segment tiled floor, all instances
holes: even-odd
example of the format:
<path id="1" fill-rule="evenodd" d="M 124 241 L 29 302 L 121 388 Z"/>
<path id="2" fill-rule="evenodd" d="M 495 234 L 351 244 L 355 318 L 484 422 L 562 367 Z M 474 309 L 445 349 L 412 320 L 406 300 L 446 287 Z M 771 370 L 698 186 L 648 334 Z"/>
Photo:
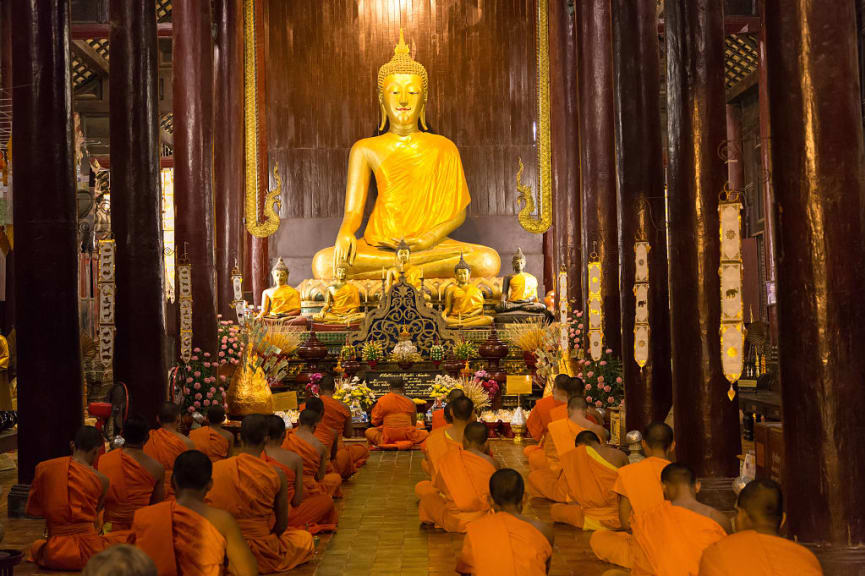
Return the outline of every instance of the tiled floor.
<path id="1" fill-rule="evenodd" d="M 340 504 L 339 530 L 333 535 L 323 535 L 319 540 L 315 560 L 291 573 L 306 576 L 365 575 L 432 575 L 453 574 L 457 556 L 462 546 L 462 536 L 421 527 L 417 515 L 417 505 L 413 490 L 415 483 L 426 478 L 421 468 L 422 452 L 373 452 L 366 466 L 344 486 L 344 497 Z M 557 524 L 551 575 L 599 576 L 612 566 L 596 561 L 588 545 L 589 534 Z M 25 548 L 42 533 L 42 521 L 11 519 L 6 522 L 6 536 L 2 543 L 2 548 Z M 526 473 L 528 464 L 522 454 L 522 447 L 507 440 L 493 441 L 492 448 L 499 466 L 511 467 Z M 2 472 L 0 478 L 3 489 L 0 517 L 6 520 L 6 493 L 16 477 L 13 472 Z M 532 500 L 526 513 L 549 521 L 549 503 Z M 24 563 L 15 572 L 20 575 L 42 574 L 33 564 Z"/>

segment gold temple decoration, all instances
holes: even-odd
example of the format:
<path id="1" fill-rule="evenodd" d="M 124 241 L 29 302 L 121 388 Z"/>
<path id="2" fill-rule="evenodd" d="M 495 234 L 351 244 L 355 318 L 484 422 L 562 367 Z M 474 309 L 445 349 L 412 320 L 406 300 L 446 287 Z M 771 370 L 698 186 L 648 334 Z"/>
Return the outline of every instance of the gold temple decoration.
<path id="1" fill-rule="evenodd" d="M 604 336 L 603 331 L 604 325 L 602 291 L 602 265 L 595 251 L 590 256 L 590 261 L 587 266 L 588 278 L 588 300 L 587 304 L 589 320 L 588 333 L 589 351 L 591 358 L 595 361 L 599 361 L 602 355 Z"/>
<path id="2" fill-rule="evenodd" d="M 229 412 L 232 417 L 240 417 L 252 414 L 273 414 L 273 396 L 260 360 L 253 352 L 248 351 L 244 353 L 244 358 L 233 374 L 226 396 Z"/>
<path id="3" fill-rule="evenodd" d="M 184 254 L 176 268 L 177 272 L 177 287 L 179 304 L 180 320 L 180 357 L 183 362 L 187 363 L 191 360 L 193 331 L 192 317 L 193 313 L 192 308 L 193 301 L 192 297 L 191 276 L 191 266 L 184 249 Z"/>
<path id="4" fill-rule="evenodd" d="M 647 364 L 649 356 L 650 331 L 648 298 L 649 294 L 649 264 L 648 257 L 651 247 L 649 242 L 638 241 L 634 243 L 635 259 L 635 273 L 633 289 L 635 300 L 634 335 L 634 360 L 641 369 Z"/>
<path id="5" fill-rule="evenodd" d="M 720 265 L 719 269 L 720 283 L 721 313 L 720 330 L 721 361 L 724 374 L 730 385 L 728 396 L 731 401 L 736 397 L 733 385 L 741 376 L 744 364 L 744 348 L 746 332 L 744 321 L 742 289 L 743 281 L 743 267 L 741 247 L 741 214 L 742 206 L 739 193 L 726 187 L 721 195 L 718 209 L 720 224 Z"/>
<path id="6" fill-rule="evenodd" d="M 102 239 L 98 243 L 98 352 L 101 365 L 110 371 L 113 366 L 115 334 L 115 265 L 116 247 L 114 239 Z"/>
<path id="7" fill-rule="evenodd" d="M 537 120 L 538 134 L 537 149 L 538 153 L 539 189 L 537 202 L 536 203 L 532 187 L 522 184 L 521 178 L 524 168 L 523 162 L 519 158 L 519 166 L 516 178 L 517 189 L 524 204 L 518 215 L 519 224 L 530 233 L 541 234 L 546 232 L 552 224 L 551 148 L 550 121 L 550 78 L 548 12 L 548 0 L 537 0 L 537 28 L 536 45 L 538 76 L 538 97 Z M 535 215 L 537 203 L 537 217 Z"/>
<path id="8" fill-rule="evenodd" d="M 264 42 L 259 42 L 256 36 L 256 0 L 244 0 L 244 122 L 245 144 L 245 213 L 246 227 L 250 234 L 259 238 L 265 238 L 275 233 L 279 226 L 279 216 L 274 207 L 281 208 L 282 183 L 278 171 L 278 164 L 274 168 L 274 178 L 277 183 L 276 189 L 268 191 L 268 181 L 263 181 L 261 163 L 267 164 L 267 154 L 261 154 L 262 143 L 266 143 L 266 135 L 263 124 L 259 122 L 264 90 L 261 90 L 258 66 L 261 48 Z M 264 199 L 263 207 L 258 201 L 263 192 Z"/>

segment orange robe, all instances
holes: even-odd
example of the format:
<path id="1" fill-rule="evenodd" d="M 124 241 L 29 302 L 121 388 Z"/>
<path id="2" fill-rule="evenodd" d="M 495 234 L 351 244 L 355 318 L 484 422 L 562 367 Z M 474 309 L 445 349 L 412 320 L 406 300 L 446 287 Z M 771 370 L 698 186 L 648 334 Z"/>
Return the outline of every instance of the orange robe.
<path id="1" fill-rule="evenodd" d="M 98 507 L 103 491 L 103 484 L 93 469 L 74 461 L 69 456 L 41 462 L 37 465 L 27 504 L 27 515 L 45 517 L 49 539 L 36 540 L 31 548 L 31 559 L 41 567 L 57 570 L 81 571 L 92 556 L 114 544 L 125 542 L 129 532 L 116 532 L 108 536 L 98 535 L 96 529 Z"/>
<path id="2" fill-rule="evenodd" d="M 174 462 L 180 454 L 188 450 L 186 443 L 174 433 L 163 428 L 159 428 L 150 432 L 150 436 L 148 441 L 144 446 L 143 450 L 147 454 L 158 461 L 165 469 L 165 489 L 166 499 L 174 498 L 174 491 L 171 482 L 171 474 L 173 470 Z"/>
<path id="3" fill-rule="evenodd" d="M 618 495 L 612 490 L 618 475 L 618 468 L 606 460 L 594 448 L 587 446 L 579 446 L 575 449 L 563 455 L 561 461 L 564 472 L 559 482 L 564 482 L 566 495 L 571 502 L 566 504 L 560 503 L 553 504 L 550 510 L 553 521 L 567 523 L 584 530 L 617 529 L 621 527 L 618 512 Z"/>
<path id="4" fill-rule="evenodd" d="M 412 415 L 417 413 L 414 402 L 407 397 L 394 393 L 389 393 L 379 398 L 371 413 L 371 421 L 374 427 L 366 430 L 365 434 L 367 439 L 372 446 L 381 449 L 409 450 L 421 444 L 428 437 L 428 432 L 419 429 L 412 424 Z"/>
<path id="5" fill-rule="evenodd" d="M 326 494 L 331 497 L 340 497 L 342 480 L 341 476 L 336 473 L 326 473 L 322 481 L 317 481 L 315 477 L 319 470 L 321 456 L 314 446 L 293 433 L 286 435 L 282 448 L 296 453 L 302 458 L 303 468 L 303 482 L 305 495 Z"/>
<path id="6" fill-rule="evenodd" d="M 699 576 L 786 576 L 794 574 L 798 576 L 822 576 L 823 572 L 820 563 L 811 551 L 792 541 L 774 535 L 762 534 L 752 530 L 748 530 L 728 536 L 706 548 L 701 558 Z"/>
<path id="7" fill-rule="evenodd" d="M 288 528 L 281 534 L 271 532 L 275 521 L 273 506 L 280 489 L 280 477 L 275 468 L 263 460 L 247 454 L 241 454 L 213 464 L 213 486 L 207 496 L 207 502 L 215 507 L 225 510 L 234 516 L 249 547 L 258 562 L 259 572 L 263 574 L 287 571 L 311 559 L 314 553 L 314 542 L 311 534 L 304 530 Z"/>
<path id="8" fill-rule="evenodd" d="M 469 524 L 457 569 L 461 573 L 470 573 L 476 576 L 546 576 L 546 564 L 552 553 L 552 548 L 546 537 L 533 525 L 505 512 L 487 515 Z"/>
<path id="9" fill-rule="evenodd" d="M 431 424 L 431 430 L 434 431 L 439 428 L 446 426 L 447 422 L 444 415 L 444 409 L 440 409 L 433 411 L 432 415 Z"/>
<path id="10" fill-rule="evenodd" d="M 346 444 L 342 442 L 342 435 L 346 421 L 351 421 L 351 412 L 344 404 L 328 396 L 320 396 L 324 406 L 323 419 L 316 428 L 315 436 L 327 446 L 330 452 L 334 441 L 339 445 L 332 463 L 336 472 L 340 474 L 343 479 L 348 479 L 361 466 L 365 463 L 369 455 L 368 449 L 359 443 Z"/>
<path id="11" fill-rule="evenodd" d="M 210 458 L 211 462 L 215 462 L 229 457 L 230 442 L 221 434 L 209 426 L 203 426 L 190 432 L 189 437 L 193 442 L 197 450 L 201 451 Z"/>
<path id="12" fill-rule="evenodd" d="M 132 542 L 149 556 L 155 563 L 159 576 L 222 576 L 226 555 L 226 541 L 224 537 L 210 521 L 196 512 L 179 504 L 175 501 L 167 501 L 140 509 L 135 513 L 132 530 Z"/>
<path id="13" fill-rule="evenodd" d="M 436 489 L 435 493 L 426 494 L 421 498 L 418 512 L 421 522 L 435 525 L 449 532 L 465 532 L 468 523 L 488 514 L 490 509 L 489 496 L 489 480 L 496 470 L 495 466 L 486 459 L 466 450 L 453 450 L 442 457 L 433 484 Z"/>
<path id="14" fill-rule="evenodd" d="M 262 459 L 284 473 L 287 481 L 288 523 L 289 527 L 302 528 L 314 534 L 319 532 L 335 530 L 338 517 L 333 500 L 329 495 L 323 493 L 312 495 L 305 494 L 299 506 L 292 509 L 292 503 L 295 493 L 295 485 L 296 475 L 294 470 L 271 458 L 263 452 Z"/>
<path id="15" fill-rule="evenodd" d="M 528 491 L 530 496 L 543 498 L 562 503 L 568 502 L 567 484 L 564 480 L 561 461 L 565 454 L 574 450 L 576 436 L 585 429 L 567 418 L 553 421 L 549 426 L 544 445 L 546 467 L 532 470 L 528 476 Z"/>
<path id="16" fill-rule="evenodd" d="M 642 551 L 642 556 L 635 556 L 631 572 L 631 576 L 690 576 L 698 574 L 701 557 L 705 549 L 726 536 L 724 529 L 714 520 L 691 510 L 665 501 L 662 505 L 651 510 L 634 515 L 632 523 L 633 537 Z"/>
<path id="17" fill-rule="evenodd" d="M 430 477 L 434 477 L 437 469 L 437 464 L 440 459 L 451 450 L 461 448 L 461 443 L 453 440 L 447 432 L 450 428 L 449 424 L 448 426 L 433 430 L 421 446 L 425 454 L 425 458 L 422 462 L 422 468 Z"/>
<path id="18" fill-rule="evenodd" d="M 613 491 L 629 499 L 634 514 L 643 513 L 663 504 L 664 500 L 662 484 L 660 480 L 661 472 L 670 462 L 663 458 L 649 457 L 639 462 L 619 468 Z M 641 555 L 640 550 L 629 533 L 621 531 L 597 531 L 591 536 L 590 545 L 597 558 L 630 569 L 634 557 Z"/>
<path id="19" fill-rule="evenodd" d="M 130 530 L 135 511 L 150 504 L 152 495 L 157 482 L 162 482 L 162 478 L 155 478 L 136 460 L 120 449 L 108 453 L 99 460 L 98 470 L 109 478 L 110 483 L 108 492 L 105 500 L 104 515 L 104 521 L 112 523 L 112 531 L 125 530 Z"/>
<path id="20" fill-rule="evenodd" d="M 552 422 L 568 418 L 568 414 L 567 403 L 556 401 L 553 396 L 548 396 L 538 401 L 532 411 L 529 418 L 532 419 L 541 402 L 549 398 L 550 401 L 540 406 L 541 412 L 539 415 L 540 423 L 544 426 L 539 432 L 538 445 L 528 447 L 523 451 L 529 461 L 530 469 L 542 469 L 548 466 L 544 447 L 548 440 L 548 436 L 549 426 Z M 538 428 L 539 424 L 533 424 Z"/>

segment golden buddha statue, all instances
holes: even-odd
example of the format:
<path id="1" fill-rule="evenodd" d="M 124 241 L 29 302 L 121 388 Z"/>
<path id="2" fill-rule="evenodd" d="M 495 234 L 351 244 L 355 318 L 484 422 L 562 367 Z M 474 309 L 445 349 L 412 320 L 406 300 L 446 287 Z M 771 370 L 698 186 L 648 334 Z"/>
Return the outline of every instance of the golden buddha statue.
<path id="1" fill-rule="evenodd" d="M 467 262 L 461 257 L 454 270 L 456 284 L 448 287 L 445 296 L 445 302 L 442 316 L 449 328 L 464 328 L 486 326 L 493 323 L 493 318 L 484 314 L 484 295 L 478 287 L 470 284 L 471 268 Z"/>
<path id="2" fill-rule="evenodd" d="M 495 250 L 484 246 L 456 241 L 447 236 L 464 223 L 470 197 L 458 149 L 451 140 L 427 131 L 425 109 L 428 93 L 428 77 L 425 68 L 411 57 L 401 31 L 393 58 L 378 70 L 378 90 L 381 113 L 380 135 L 357 141 L 350 150 L 344 215 L 334 246 L 317 252 L 313 262 L 313 272 L 316 279 L 331 278 L 338 263 L 345 261 L 352 267 L 352 278 L 365 279 L 376 278 L 382 269 L 391 265 L 394 253 L 402 237 L 412 251 L 416 263 L 428 278 L 446 278 L 463 253 L 480 276 L 495 276 L 499 273 L 500 259 Z M 362 238 L 354 236 L 362 224 L 369 186 L 370 174 L 374 175 L 378 194 Z"/>
<path id="3" fill-rule="evenodd" d="M 271 270 L 274 286 L 263 291 L 261 301 L 262 301 L 261 310 L 258 317 L 274 318 L 274 319 L 299 316 L 301 312 L 301 302 L 299 293 L 292 287 L 288 283 L 289 271 L 283 260 L 279 258 Z"/>
<path id="4" fill-rule="evenodd" d="M 422 281 L 424 276 L 422 267 L 411 264 L 411 250 L 405 240 L 401 240 L 397 248 L 395 256 L 395 265 L 387 271 L 385 287 L 386 294 L 390 291 L 391 287 L 399 281 L 400 277 L 404 277 L 406 283 L 411 285 L 420 292 L 422 285 Z"/>
<path id="5" fill-rule="evenodd" d="M 540 302 L 538 296 L 538 282 L 535 276 L 525 271 L 526 257 L 519 247 L 517 252 L 512 258 L 513 273 L 504 278 L 502 290 L 502 299 L 496 309 L 498 313 L 520 312 L 534 314 L 547 314 L 548 311 L 544 303 Z"/>
<path id="6" fill-rule="evenodd" d="M 347 325 L 356 324 L 364 318 L 365 313 L 361 311 L 361 302 L 359 289 L 354 285 L 346 281 L 349 266 L 344 262 L 337 265 L 335 281 L 328 287 L 325 297 L 325 302 L 320 312 L 312 317 L 315 321 L 327 324 L 343 324 Z"/>

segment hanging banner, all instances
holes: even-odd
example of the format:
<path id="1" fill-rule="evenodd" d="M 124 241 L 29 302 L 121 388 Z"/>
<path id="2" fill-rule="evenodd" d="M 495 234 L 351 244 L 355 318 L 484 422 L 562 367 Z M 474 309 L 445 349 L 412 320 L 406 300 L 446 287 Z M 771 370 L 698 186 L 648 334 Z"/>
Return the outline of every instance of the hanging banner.
<path id="1" fill-rule="evenodd" d="M 648 363 L 650 334 L 648 301 L 649 293 L 649 271 L 648 256 L 651 248 L 649 243 L 641 241 L 634 244 L 635 255 L 635 276 L 633 289 L 635 300 L 634 343 L 634 360 L 641 369 Z"/>
<path id="2" fill-rule="evenodd" d="M 746 332 L 744 320 L 742 292 L 743 278 L 743 268 L 741 246 L 741 212 L 742 206 L 738 193 L 728 190 L 722 193 L 719 205 L 720 235 L 720 252 L 721 260 L 719 268 L 721 308 L 721 321 L 719 329 L 722 367 L 725 377 L 730 383 L 728 394 L 731 402 L 735 396 L 733 385 L 742 375 L 744 364 L 744 348 Z"/>
<path id="3" fill-rule="evenodd" d="M 99 360 L 104 369 L 110 370 L 113 368 L 113 363 L 115 336 L 115 276 L 116 248 L 115 241 L 111 239 L 105 239 L 98 242 L 98 273 L 97 277 L 98 293 L 98 340 Z"/>
<path id="4" fill-rule="evenodd" d="M 587 302 L 589 321 L 588 334 L 589 350 L 591 358 L 595 361 L 600 361 L 603 350 L 603 317 L 602 294 L 602 267 L 600 261 L 596 260 L 588 263 L 588 302 Z"/>
<path id="5" fill-rule="evenodd" d="M 191 359 L 192 353 L 192 306 L 193 302 L 192 298 L 191 281 L 191 265 L 185 260 L 177 266 L 177 290 L 179 303 L 180 319 L 180 353 L 181 359 L 184 363 L 188 363 Z"/>
<path id="6" fill-rule="evenodd" d="M 568 290 L 568 278 L 566 268 L 562 266 L 558 275 L 559 305 L 559 321 L 560 325 L 559 336 L 559 341 L 560 349 L 564 357 L 568 357 L 569 352 L 568 321 L 568 304 L 567 300 Z"/>

